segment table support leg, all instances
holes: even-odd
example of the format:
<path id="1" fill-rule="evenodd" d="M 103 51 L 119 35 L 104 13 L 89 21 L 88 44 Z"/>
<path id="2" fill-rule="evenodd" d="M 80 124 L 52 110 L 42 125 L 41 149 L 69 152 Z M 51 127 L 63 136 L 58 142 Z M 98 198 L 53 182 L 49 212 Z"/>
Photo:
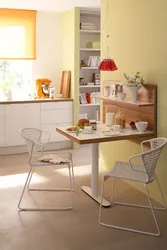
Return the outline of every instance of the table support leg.
<path id="1" fill-rule="evenodd" d="M 93 143 L 92 146 L 92 163 L 91 180 L 91 188 L 87 186 L 82 186 L 81 189 L 96 201 L 99 203 L 101 198 L 99 194 L 98 193 L 98 181 L 99 163 L 99 144 L 97 143 Z M 110 206 L 110 203 L 106 200 L 103 197 L 103 200 L 102 205 L 106 207 Z"/>

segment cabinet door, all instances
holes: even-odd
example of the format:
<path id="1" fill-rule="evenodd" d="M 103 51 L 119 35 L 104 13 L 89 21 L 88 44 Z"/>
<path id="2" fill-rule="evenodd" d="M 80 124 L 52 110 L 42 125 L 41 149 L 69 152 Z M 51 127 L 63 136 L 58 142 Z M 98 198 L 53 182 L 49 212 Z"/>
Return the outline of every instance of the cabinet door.
<path id="1" fill-rule="evenodd" d="M 20 135 L 19 132 L 21 128 L 25 128 L 29 127 L 36 128 L 40 128 L 40 104 L 38 103 L 35 103 L 31 104 L 11 104 L 6 105 L 6 146 L 22 145 L 26 144 L 24 140 Z"/>
<path id="2" fill-rule="evenodd" d="M 5 137 L 5 105 L 0 105 L 0 146 L 5 146 L 5 140 L 6 142 Z"/>

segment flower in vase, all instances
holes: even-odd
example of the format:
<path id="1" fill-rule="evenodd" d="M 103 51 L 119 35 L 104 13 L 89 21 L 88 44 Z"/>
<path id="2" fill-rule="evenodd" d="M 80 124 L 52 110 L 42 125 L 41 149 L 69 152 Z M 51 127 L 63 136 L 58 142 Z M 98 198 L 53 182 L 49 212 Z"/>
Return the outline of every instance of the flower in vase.
<path id="1" fill-rule="evenodd" d="M 139 71 L 135 71 L 137 72 L 133 72 L 131 76 L 126 73 L 124 73 L 124 78 L 125 76 L 126 82 L 124 84 L 128 87 L 140 87 L 144 85 L 147 81 L 146 78 L 145 79 L 142 75 L 141 77 L 141 72 Z"/>

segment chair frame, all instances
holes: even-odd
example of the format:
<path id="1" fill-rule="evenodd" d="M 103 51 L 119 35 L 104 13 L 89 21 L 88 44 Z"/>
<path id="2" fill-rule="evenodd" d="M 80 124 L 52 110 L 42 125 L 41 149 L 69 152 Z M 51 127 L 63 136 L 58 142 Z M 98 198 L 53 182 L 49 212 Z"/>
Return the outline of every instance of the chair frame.
<path id="1" fill-rule="evenodd" d="M 37 146 L 41 149 L 39 156 L 41 156 L 44 152 L 44 144 L 48 143 L 50 138 L 50 134 L 46 131 L 43 131 L 39 129 L 31 128 L 25 128 L 20 130 L 20 133 L 23 138 L 27 141 L 27 140 L 31 142 L 32 146 L 30 151 L 29 152 L 29 161 L 30 169 L 27 176 L 21 195 L 18 203 L 18 207 L 20 211 L 49 211 L 66 210 L 73 209 L 74 205 L 74 200 L 73 193 L 75 189 L 74 173 L 73 164 L 72 153 L 68 152 L 62 153 L 65 154 L 69 154 L 70 156 L 70 162 L 66 162 L 61 164 L 43 163 L 33 164 L 33 148 Z M 41 166 L 61 166 L 61 165 L 65 166 L 65 164 L 68 168 L 69 172 L 69 188 L 50 189 L 36 188 L 30 188 L 31 180 L 33 176 L 35 168 Z M 26 188 L 29 192 L 32 191 L 52 191 L 50 192 L 59 191 L 70 191 L 71 195 L 71 205 L 69 206 L 50 207 L 42 208 L 30 208 L 22 207 L 21 204 Z M 28 129 L 36 131 L 40 133 L 39 139 L 40 141 L 42 133 L 44 133 L 48 135 L 47 141 L 44 143 L 37 142 L 28 138 L 28 137 L 24 135 L 24 130 Z M 55 155 L 61 155 L 62 152 L 56 152 Z M 49 153 L 51 152 L 46 152 Z"/>
<path id="2" fill-rule="evenodd" d="M 147 197 L 149 204 L 149 206 L 143 205 L 132 204 L 128 203 L 113 201 L 114 200 L 114 196 L 115 178 L 117 178 L 110 175 L 106 174 L 103 177 L 102 181 L 101 198 L 100 206 L 99 211 L 99 223 L 104 226 L 116 229 L 138 233 L 148 235 L 154 236 L 158 236 L 160 235 L 160 231 L 156 216 L 154 210 L 158 210 L 162 211 L 166 210 L 167 206 L 166 202 L 163 195 L 159 181 L 155 173 L 155 180 L 156 180 L 158 187 L 163 203 L 163 207 L 154 207 L 152 204 L 150 195 L 147 187 L 147 183 L 143 183 L 145 188 Z M 110 204 L 111 206 L 114 205 L 118 205 L 134 207 L 142 208 L 147 209 L 151 209 L 152 214 L 155 224 L 157 231 L 156 233 L 146 232 L 148 231 L 137 230 L 129 228 L 117 226 L 109 224 L 104 223 L 101 219 L 102 215 L 102 205 L 104 190 L 104 182 L 110 177 L 112 177 L 113 181 L 112 184 L 112 188 Z M 128 162 L 132 169 L 134 170 L 131 161 L 133 158 L 140 157 L 144 154 L 144 149 L 143 145 L 146 143 L 150 142 L 150 140 L 145 140 L 147 141 L 143 141 L 141 144 L 142 153 L 134 156 L 130 157 Z M 163 144 L 165 145 L 159 146 L 160 147 L 164 147 L 167 143 L 167 139 L 166 138 L 162 138 L 166 140 L 166 143 Z M 153 148 L 156 150 L 158 148 Z"/>

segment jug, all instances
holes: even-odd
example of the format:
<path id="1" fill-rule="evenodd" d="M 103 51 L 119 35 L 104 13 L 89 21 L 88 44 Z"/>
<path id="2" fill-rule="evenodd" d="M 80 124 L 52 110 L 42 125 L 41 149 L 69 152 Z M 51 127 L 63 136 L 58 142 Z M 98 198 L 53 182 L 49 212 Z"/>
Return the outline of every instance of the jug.
<path id="1" fill-rule="evenodd" d="M 110 112 L 106 112 L 106 126 L 112 127 L 114 124 L 115 113 Z"/>
<path id="2" fill-rule="evenodd" d="M 8 100 L 12 100 L 12 90 L 8 89 L 6 93 L 6 99 Z"/>

